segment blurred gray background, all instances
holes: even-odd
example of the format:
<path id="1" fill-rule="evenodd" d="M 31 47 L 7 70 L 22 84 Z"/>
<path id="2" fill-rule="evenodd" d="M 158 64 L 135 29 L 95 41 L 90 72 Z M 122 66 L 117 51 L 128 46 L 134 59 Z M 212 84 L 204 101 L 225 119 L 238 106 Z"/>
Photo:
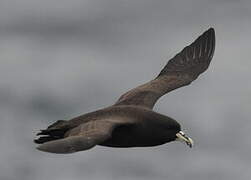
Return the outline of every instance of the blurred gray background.
<path id="1" fill-rule="evenodd" d="M 171 1 L 161 0 L 42 0 L 0 0 L 0 116 L 0 180 L 80 180 L 84 179 L 93 180 L 153 180 L 179 180 L 183 179 L 192 180 L 246 180 L 251 178 L 251 148 L 250 133 L 251 85 L 250 34 L 251 0 L 175 0 Z M 174 118 L 182 124 L 184 130 L 195 140 L 195 147 L 191 150 L 181 143 L 175 142 L 156 147 L 148 148 L 115 149 L 98 146 L 89 151 L 68 155 L 49 154 L 37 151 L 32 141 L 36 131 L 59 119 L 67 119 L 113 104 L 122 93 L 155 77 L 170 58 L 210 27 L 215 27 L 217 39 L 215 55 L 208 71 L 202 75 L 191 85 L 172 92 L 161 99 L 155 107 L 155 110 Z"/>

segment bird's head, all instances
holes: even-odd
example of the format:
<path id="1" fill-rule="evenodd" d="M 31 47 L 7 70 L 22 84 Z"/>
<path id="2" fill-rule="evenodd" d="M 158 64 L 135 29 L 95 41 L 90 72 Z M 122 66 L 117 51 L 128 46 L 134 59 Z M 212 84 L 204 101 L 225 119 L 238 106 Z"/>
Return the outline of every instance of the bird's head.
<path id="1" fill-rule="evenodd" d="M 165 132 L 165 137 L 167 141 L 168 142 L 175 141 L 179 141 L 186 144 L 191 148 L 192 148 L 194 143 L 192 139 L 186 135 L 182 130 L 181 132 L 181 127 L 179 123 L 175 120 L 169 117 L 167 119 L 165 116 L 165 122 L 164 120 L 158 121 L 161 122 L 161 127 L 165 128 L 166 129 L 161 132 Z"/>

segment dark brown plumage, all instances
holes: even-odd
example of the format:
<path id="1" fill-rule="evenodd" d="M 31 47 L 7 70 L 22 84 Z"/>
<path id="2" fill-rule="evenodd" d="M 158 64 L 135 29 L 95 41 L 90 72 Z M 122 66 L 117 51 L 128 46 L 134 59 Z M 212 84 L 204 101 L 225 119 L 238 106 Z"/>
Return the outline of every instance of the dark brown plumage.
<path id="1" fill-rule="evenodd" d="M 200 36 L 190 45 L 186 47 L 169 61 L 157 77 L 149 82 L 142 85 L 123 94 L 115 104 L 109 107 L 74 118 L 68 121 L 60 120 L 38 133 L 40 137 L 34 141 L 39 144 L 38 150 L 54 153 L 70 153 L 89 149 L 97 145 L 113 147 L 140 147 L 160 145 L 177 139 L 185 142 L 191 147 L 193 143 L 191 138 L 187 137 L 182 131 L 178 122 L 171 118 L 152 111 L 153 106 L 160 97 L 177 88 L 188 85 L 207 69 L 213 56 L 215 47 L 215 33 L 212 27 Z"/>

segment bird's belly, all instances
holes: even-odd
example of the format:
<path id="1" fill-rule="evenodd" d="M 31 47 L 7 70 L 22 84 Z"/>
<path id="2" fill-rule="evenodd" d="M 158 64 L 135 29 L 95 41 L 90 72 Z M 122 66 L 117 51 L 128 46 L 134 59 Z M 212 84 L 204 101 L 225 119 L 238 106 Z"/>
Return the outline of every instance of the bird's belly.
<path id="1" fill-rule="evenodd" d="M 115 147 L 143 147 L 160 145 L 166 143 L 165 139 L 159 133 L 154 131 L 155 130 L 148 131 L 150 130 L 145 130 L 144 128 L 134 127 L 133 128 L 129 126 L 128 127 L 124 126 L 122 127 L 117 129 L 113 132 L 112 137 L 101 144 L 98 144 L 102 146 Z"/>

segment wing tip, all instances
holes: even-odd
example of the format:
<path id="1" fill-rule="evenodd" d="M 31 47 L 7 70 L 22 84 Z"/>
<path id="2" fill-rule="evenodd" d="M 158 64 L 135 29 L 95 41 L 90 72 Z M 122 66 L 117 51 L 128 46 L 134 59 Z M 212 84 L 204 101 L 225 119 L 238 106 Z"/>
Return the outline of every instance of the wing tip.
<path id="1" fill-rule="evenodd" d="M 175 73 L 180 72 L 191 71 L 195 71 L 192 73 L 194 73 L 198 75 L 205 71 L 208 67 L 214 54 L 215 48 L 215 31 L 213 27 L 210 27 L 210 28 L 203 32 L 194 42 L 187 46 L 179 53 L 170 60 L 168 62 L 164 68 L 162 70 L 157 77 L 158 77 L 165 74 L 175 72 Z M 194 70 L 190 69 L 193 68 Z"/>
<path id="2" fill-rule="evenodd" d="M 205 32 L 204 30 L 204 34 L 203 32 L 201 36 L 207 35 L 211 35 L 213 38 L 215 35 L 215 29 L 212 27 L 208 28 Z"/>
<path id="3" fill-rule="evenodd" d="M 215 29 L 212 27 L 210 27 L 210 28 L 203 32 L 195 41 L 197 41 L 197 40 L 202 38 L 205 37 L 209 37 L 210 39 L 215 40 Z"/>
<path id="4" fill-rule="evenodd" d="M 212 27 L 211 27 L 204 33 L 207 33 L 207 35 L 210 39 L 211 41 L 211 45 L 210 43 L 211 47 L 211 50 L 209 50 L 209 56 L 210 62 L 212 58 L 215 50 L 215 43 L 216 39 L 215 34 L 215 29 Z"/>
<path id="5" fill-rule="evenodd" d="M 213 43 L 212 46 L 216 45 L 215 44 L 215 29 L 212 27 L 211 27 L 205 31 L 203 31 L 205 32 L 201 34 L 194 42 L 199 41 L 197 40 L 202 39 L 209 38 L 211 40 L 212 40 Z M 190 45 L 189 45 L 190 47 L 193 43 Z"/>
<path id="6" fill-rule="evenodd" d="M 215 35 L 215 29 L 212 27 L 210 27 L 207 31 L 211 33 L 214 33 Z"/>

